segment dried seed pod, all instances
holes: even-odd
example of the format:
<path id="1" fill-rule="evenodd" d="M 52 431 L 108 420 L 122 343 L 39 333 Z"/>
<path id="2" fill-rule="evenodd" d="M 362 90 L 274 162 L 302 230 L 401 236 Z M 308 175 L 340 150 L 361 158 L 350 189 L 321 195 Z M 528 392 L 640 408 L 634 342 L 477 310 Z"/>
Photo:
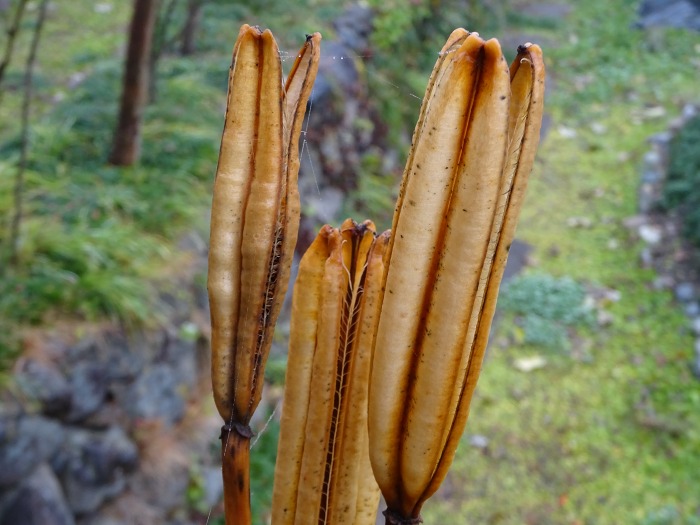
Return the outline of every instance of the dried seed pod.
<path id="1" fill-rule="evenodd" d="M 227 523 L 250 523 L 249 478 L 249 441 L 252 433 L 248 425 L 261 397 L 264 369 L 272 340 L 272 334 L 287 288 L 291 261 L 298 230 L 300 212 L 297 179 L 299 165 L 298 145 L 304 113 L 318 67 L 320 34 L 308 36 L 285 84 L 282 83 L 282 69 L 278 48 L 271 31 L 243 25 L 233 50 L 225 121 L 214 187 L 211 218 L 208 287 L 211 314 L 212 382 L 215 404 L 225 423 L 222 433 L 222 455 Z"/>
<path id="2" fill-rule="evenodd" d="M 273 496 L 272 524 L 276 525 L 307 524 L 374 524 L 379 497 L 379 491 L 369 466 L 367 424 L 367 401 L 372 342 L 376 332 L 383 267 L 383 257 L 389 236 L 388 231 L 375 239 L 375 227 L 369 220 L 359 225 L 348 218 L 338 230 L 325 225 L 302 259 L 294 291 L 288 364 Z"/>
<path id="3" fill-rule="evenodd" d="M 484 41 L 476 34 L 456 29 L 441 52 L 423 102 L 396 209 L 370 385 L 369 422 L 371 465 L 387 503 L 391 520 L 418 520 L 422 505 L 438 487 L 452 461 L 457 442 L 462 433 L 488 333 L 500 281 L 535 150 L 541 112 L 533 109 L 540 102 L 543 73 L 540 60 L 530 77 L 531 95 L 524 101 L 526 74 L 509 71 L 497 40 Z M 511 102 L 511 75 L 515 79 Z"/>
<path id="4" fill-rule="evenodd" d="M 212 324 L 212 380 L 216 406 L 225 422 L 247 425 L 259 401 L 262 389 L 262 375 L 271 343 L 271 336 L 287 288 L 290 264 L 297 235 L 300 211 L 297 185 L 299 136 L 306 105 L 318 66 L 320 34 L 310 35 L 301 50 L 286 84 L 282 85 L 282 72 L 278 47 L 270 31 L 244 25 L 235 44 L 229 83 L 228 102 L 212 205 L 208 285 Z"/>

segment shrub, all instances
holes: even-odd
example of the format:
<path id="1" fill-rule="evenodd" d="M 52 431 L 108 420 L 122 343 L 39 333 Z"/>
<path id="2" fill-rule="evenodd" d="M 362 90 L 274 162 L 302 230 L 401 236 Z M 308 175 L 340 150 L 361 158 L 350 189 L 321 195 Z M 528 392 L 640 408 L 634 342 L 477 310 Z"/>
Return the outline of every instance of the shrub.
<path id="1" fill-rule="evenodd" d="M 700 246 L 700 115 L 690 120 L 672 140 L 670 150 L 670 160 L 668 174 L 664 189 L 663 203 L 667 209 L 674 209 L 678 210 L 683 222 L 685 236 L 695 245 Z"/>
<path id="2" fill-rule="evenodd" d="M 533 274 L 517 277 L 505 287 L 498 304 L 502 310 L 514 314 L 524 333 L 523 343 L 554 349 L 569 347 L 569 330 L 578 327 L 591 326 L 593 322 L 593 313 L 585 301 L 586 295 L 584 287 L 569 277 L 557 278 L 549 275 Z"/>

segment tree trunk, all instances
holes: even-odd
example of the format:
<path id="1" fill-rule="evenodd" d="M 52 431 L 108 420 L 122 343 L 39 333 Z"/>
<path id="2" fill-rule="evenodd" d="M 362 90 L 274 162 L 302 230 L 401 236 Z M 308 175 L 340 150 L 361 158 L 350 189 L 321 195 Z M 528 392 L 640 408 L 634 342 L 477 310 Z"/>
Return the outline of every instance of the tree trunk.
<path id="1" fill-rule="evenodd" d="M 195 38 L 201 19 L 201 11 L 204 1 L 202 0 L 188 0 L 187 13 L 186 20 L 182 30 L 182 36 L 180 52 L 183 56 L 194 54 L 196 46 L 195 43 Z"/>
<path id="2" fill-rule="evenodd" d="M 111 164 L 122 166 L 131 165 L 138 160 L 140 153 L 140 142 L 142 114 L 148 96 L 149 74 L 149 63 L 154 28 L 157 10 L 157 0 L 134 0 L 133 16 L 131 22 L 128 48 L 124 71 L 122 96 L 118 122 L 115 134 L 112 151 L 109 160 Z"/>

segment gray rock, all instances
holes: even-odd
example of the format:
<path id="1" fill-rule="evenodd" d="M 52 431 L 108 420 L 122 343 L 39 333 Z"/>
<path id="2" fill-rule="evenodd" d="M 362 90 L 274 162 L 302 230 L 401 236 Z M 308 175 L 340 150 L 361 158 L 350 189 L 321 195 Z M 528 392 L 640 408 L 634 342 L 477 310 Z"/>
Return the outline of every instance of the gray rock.
<path id="1" fill-rule="evenodd" d="M 161 510 L 164 514 L 169 515 L 175 510 L 183 506 L 187 499 L 187 492 L 190 485 L 190 470 L 186 454 L 172 447 L 167 447 L 155 458 L 146 458 L 142 463 L 141 468 L 129 481 L 130 490 L 137 494 L 148 504 Z"/>
<path id="2" fill-rule="evenodd" d="M 673 137 L 672 133 L 668 131 L 663 131 L 653 135 L 649 138 L 649 142 L 657 146 L 663 147 L 667 147 L 671 141 Z"/>
<path id="3" fill-rule="evenodd" d="M 485 436 L 476 434 L 469 437 L 469 441 L 472 446 L 476 448 L 482 449 L 486 449 L 489 444 L 489 439 Z"/>
<path id="4" fill-rule="evenodd" d="M 652 283 L 652 287 L 656 290 L 663 290 L 670 289 L 673 285 L 673 278 L 669 275 L 659 275 L 654 279 Z"/>
<path id="5" fill-rule="evenodd" d="M 700 31 L 700 6 L 697 1 L 689 0 L 646 0 L 641 3 L 639 10 L 639 18 L 637 25 L 642 28 L 659 27 L 669 27 L 689 29 Z"/>
<path id="6" fill-rule="evenodd" d="M 66 364 L 68 375 L 72 375 L 72 371 L 74 367 L 86 362 L 91 363 L 95 366 L 99 366 L 104 370 L 105 378 L 109 381 L 125 381 L 132 380 L 144 366 L 144 354 L 140 348 L 132 348 L 123 332 L 115 330 L 103 334 L 99 337 L 92 336 L 86 337 L 68 350 L 68 358 Z"/>
<path id="7" fill-rule="evenodd" d="M 691 320 L 691 328 L 693 332 L 696 336 L 700 336 L 700 317 L 696 317 Z"/>
<path id="8" fill-rule="evenodd" d="M 604 310 L 600 310 L 597 315 L 597 322 L 599 326 L 603 327 L 607 327 L 613 324 L 615 317 L 609 312 Z"/>
<path id="9" fill-rule="evenodd" d="M 176 374 L 171 366 L 164 364 L 157 364 L 145 370 L 128 390 L 124 401 L 126 409 L 133 417 L 149 419 L 160 419 L 169 424 L 173 424 L 181 419 L 184 413 L 185 406 L 180 392 Z"/>
<path id="10" fill-rule="evenodd" d="M 675 286 L 674 290 L 674 294 L 677 300 L 684 303 L 691 301 L 695 298 L 695 291 L 693 283 L 687 282 L 681 282 Z"/>
<path id="11" fill-rule="evenodd" d="M 197 327 L 192 323 L 188 322 L 182 324 L 176 334 L 170 333 L 167 339 L 167 343 L 164 350 L 161 361 L 171 366 L 177 383 L 181 386 L 192 387 L 196 384 L 198 377 L 198 360 L 197 341 L 199 333 Z"/>
<path id="12" fill-rule="evenodd" d="M 648 247 L 644 247 L 640 254 L 640 262 L 644 268 L 651 268 L 653 265 L 653 255 L 651 249 Z"/>
<path id="13" fill-rule="evenodd" d="M 72 422 L 78 422 L 86 418 L 94 413 L 104 404 L 108 390 L 108 376 L 107 369 L 103 366 L 97 363 L 91 362 L 81 362 L 74 366 L 70 379 L 70 383 L 72 392 L 71 409 L 67 419 Z"/>
<path id="14" fill-rule="evenodd" d="M 639 226 L 638 233 L 641 239 L 645 242 L 649 244 L 656 244 L 660 242 L 663 237 L 663 233 L 661 228 L 657 226 L 653 225 L 645 225 Z"/>
<path id="15" fill-rule="evenodd" d="M 56 422 L 40 416 L 16 414 L 0 414 L 0 488 L 7 487 L 15 484 L 33 470 L 37 465 L 55 454 L 64 438 L 63 428 Z"/>
<path id="16" fill-rule="evenodd" d="M 223 496 L 223 479 L 220 467 L 210 467 L 204 469 L 202 473 L 204 494 L 205 502 L 207 506 L 212 507 L 219 503 Z"/>
<path id="17" fill-rule="evenodd" d="M 62 373 L 56 367 L 31 359 L 26 359 L 21 364 L 15 377 L 17 384 L 26 396 L 40 404 L 43 412 L 50 414 L 57 414 L 66 411 L 71 405 L 71 387 Z"/>
<path id="18" fill-rule="evenodd" d="M 61 488 L 52 470 L 47 464 L 43 463 L 35 469 L 31 475 L 25 479 L 0 517 L 0 525 L 75 525 L 74 519 L 67 505 Z"/>
<path id="19" fill-rule="evenodd" d="M 518 275 L 527 267 L 529 258 L 532 251 L 532 246 L 522 241 L 515 239 L 511 244 L 508 254 L 508 258 L 504 272 L 503 279 L 504 283 L 509 281 L 514 277 Z"/>
<path id="20" fill-rule="evenodd" d="M 697 301 L 693 301 L 686 304 L 684 308 L 685 314 L 689 317 L 696 317 L 700 316 L 700 305 Z"/>
<path id="21" fill-rule="evenodd" d="M 695 353 L 690 365 L 691 366 L 691 370 L 696 377 L 700 380 L 700 338 L 696 338 L 694 347 Z"/>
<path id="22" fill-rule="evenodd" d="M 69 506 L 74 513 L 79 515 L 93 512 L 105 501 L 121 493 L 126 486 L 125 473 L 134 469 L 138 461 L 138 451 L 136 446 L 119 427 L 112 427 L 108 431 L 98 432 L 76 429 L 70 432 L 65 444 L 53 462 L 53 466 L 61 479 Z"/>

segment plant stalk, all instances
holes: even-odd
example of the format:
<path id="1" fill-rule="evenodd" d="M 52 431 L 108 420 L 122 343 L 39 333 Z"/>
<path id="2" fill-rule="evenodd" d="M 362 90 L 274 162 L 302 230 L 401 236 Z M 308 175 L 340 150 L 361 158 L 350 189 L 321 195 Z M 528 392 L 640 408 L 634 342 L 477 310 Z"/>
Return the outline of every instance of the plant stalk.
<path id="1" fill-rule="evenodd" d="M 250 440 L 253 434 L 249 426 L 235 423 L 222 426 L 220 439 L 222 443 L 222 466 L 224 493 L 225 525 L 251 525 L 252 521 L 250 498 L 250 479 L 249 475 L 250 453 Z"/>
<path id="2" fill-rule="evenodd" d="M 383 513 L 386 519 L 385 525 L 418 525 L 423 523 L 423 519 L 419 516 L 415 518 L 405 518 L 398 513 L 387 508 Z"/>

